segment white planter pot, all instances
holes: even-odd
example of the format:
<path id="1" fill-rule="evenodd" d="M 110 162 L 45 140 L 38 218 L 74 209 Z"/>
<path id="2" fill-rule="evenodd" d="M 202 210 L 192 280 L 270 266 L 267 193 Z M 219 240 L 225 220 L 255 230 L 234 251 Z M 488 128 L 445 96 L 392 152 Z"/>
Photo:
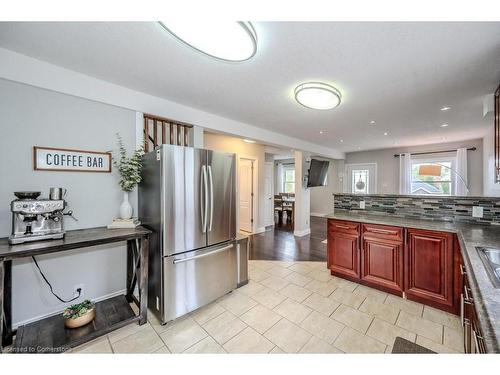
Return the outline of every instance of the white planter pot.
<path id="1" fill-rule="evenodd" d="M 129 201 L 129 193 L 124 191 L 123 200 L 120 206 L 120 218 L 123 219 L 128 219 L 132 218 L 133 210 L 133 209 Z"/>

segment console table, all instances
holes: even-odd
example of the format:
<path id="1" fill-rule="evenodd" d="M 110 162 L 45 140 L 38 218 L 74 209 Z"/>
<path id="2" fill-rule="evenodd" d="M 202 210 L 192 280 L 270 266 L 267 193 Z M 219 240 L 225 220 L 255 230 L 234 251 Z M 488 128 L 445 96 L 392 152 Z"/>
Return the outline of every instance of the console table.
<path id="1" fill-rule="evenodd" d="M 147 323 L 147 305 L 149 237 L 150 231 L 141 227 L 130 229 L 108 229 L 104 227 L 67 231 L 65 237 L 59 240 L 47 240 L 14 245 L 9 245 L 7 238 L 0 239 L 0 339 L 0 354 L 4 345 L 11 345 L 13 336 L 11 310 L 12 260 L 28 257 L 61 252 L 82 248 L 127 241 L 127 285 L 125 294 L 107 299 L 96 303 L 96 317 L 94 321 L 82 327 L 74 329 L 65 329 L 62 314 L 60 314 L 18 327 L 15 342 L 12 351 L 17 353 L 62 352 L 92 340 L 131 323 L 136 322 L 141 325 Z M 130 305 L 132 301 L 140 308 L 137 316 Z M 134 297 L 135 285 L 138 284 L 139 298 Z"/>

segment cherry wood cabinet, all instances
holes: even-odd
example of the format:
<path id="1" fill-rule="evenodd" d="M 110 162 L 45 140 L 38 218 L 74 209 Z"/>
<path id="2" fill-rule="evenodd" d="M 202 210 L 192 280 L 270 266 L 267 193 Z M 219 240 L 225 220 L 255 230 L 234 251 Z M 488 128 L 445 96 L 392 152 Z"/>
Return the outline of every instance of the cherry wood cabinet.
<path id="1" fill-rule="evenodd" d="M 460 270 L 460 250 L 456 235 L 451 233 L 371 224 L 362 224 L 356 222 L 328 219 L 328 240 L 327 263 L 332 275 L 338 276 L 443 310 L 456 314 L 460 314 L 460 307 L 462 284 Z"/>
<path id="2" fill-rule="evenodd" d="M 404 288 L 407 299 L 417 301 L 450 312 L 456 313 L 456 307 L 454 293 L 454 275 L 453 234 L 449 233 L 416 229 L 407 229 L 407 240 L 405 266 L 404 265 L 405 283 Z"/>
<path id="3" fill-rule="evenodd" d="M 403 250 L 404 248 L 402 240 L 390 240 L 373 235 L 363 235 L 362 239 L 361 262 L 361 279 L 364 284 L 377 287 L 400 295 L 403 290 Z"/>
<path id="4" fill-rule="evenodd" d="M 351 279 L 359 279 L 360 276 L 359 249 L 360 242 L 359 237 L 359 224 L 355 223 L 333 220 L 329 220 L 328 229 L 328 245 L 327 264 L 332 274 L 340 276 L 346 276 Z"/>

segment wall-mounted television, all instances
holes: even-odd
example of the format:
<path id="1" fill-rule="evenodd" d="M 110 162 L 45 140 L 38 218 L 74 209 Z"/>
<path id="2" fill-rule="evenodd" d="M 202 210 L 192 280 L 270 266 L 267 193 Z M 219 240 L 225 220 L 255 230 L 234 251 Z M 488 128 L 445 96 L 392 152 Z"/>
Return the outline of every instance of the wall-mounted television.
<path id="1" fill-rule="evenodd" d="M 310 167 L 308 176 L 307 187 L 311 187 L 326 186 L 327 184 L 327 176 L 329 165 L 329 161 L 319 160 L 315 159 L 311 159 Z"/>

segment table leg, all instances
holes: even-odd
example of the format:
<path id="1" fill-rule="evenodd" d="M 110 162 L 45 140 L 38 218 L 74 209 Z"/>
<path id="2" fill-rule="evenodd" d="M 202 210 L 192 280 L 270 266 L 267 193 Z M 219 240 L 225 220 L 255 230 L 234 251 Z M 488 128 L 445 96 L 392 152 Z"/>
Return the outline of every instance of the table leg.
<path id="1" fill-rule="evenodd" d="M 133 246 L 135 240 L 128 240 L 127 243 L 127 272 L 126 289 L 127 287 L 126 298 L 129 303 L 133 301 L 132 297 L 133 291 L 132 285 L 132 281 L 134 273 L 134 266 L 135 268 L 134 259 L 134 254 L 132 246 Z"/>
<path id="2" fill-rule="evenodd" d="M 0 354 L 3 350 L 3 346 L 4 320 L 4 283 L 5 267 L 5 263 L 1 258 L 0 261 Z"/>
<path id="3" fill-rule="evenodd" d="M 138 278 L 139 282 L 140 313 L 140 317 L 139 324 L 142 325 L 147 322 L 147 316 L 148 294 L 148 268 L 149 246 L 149 236 L 145 236 L 141 238 L 140 247 L 140 273 Z"/>
<path id="4" fill-rule="evenodd" d="M 12 292 L 12 260 L 8 260 L 4 262 L 4 273 L 3 296 L 3 317 L 5 325 L 3 334 L 2 338 L 4 346 L 11 345 L 13 341 L 12 320 L 12 302 L 11 298 Z"/>

